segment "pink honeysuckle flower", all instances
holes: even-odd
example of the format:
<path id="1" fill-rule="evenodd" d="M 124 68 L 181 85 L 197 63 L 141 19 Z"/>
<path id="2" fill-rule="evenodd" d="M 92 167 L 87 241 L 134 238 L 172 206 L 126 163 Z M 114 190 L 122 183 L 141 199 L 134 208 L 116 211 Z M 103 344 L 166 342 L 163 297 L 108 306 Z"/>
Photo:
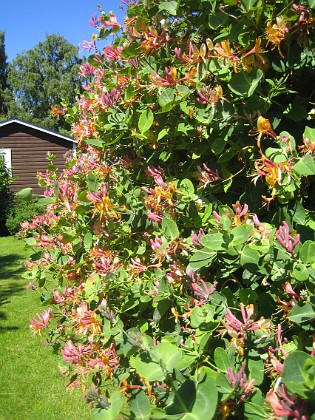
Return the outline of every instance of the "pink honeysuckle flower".
<path id="1" fill-rule="evenodd" d="M 221 86 L 217 86 L 213 88 L 209 87 L 204 87 L 197 91 L 198 96 L 196 99 L 200 104 L 205 105 L 210 104 L 212 109 L 212 113 L 214 113 L 216 107 L 218 102 L 219 102 L 223 95 L 222 87 Z"/>
<path id="2" fill-rule="evenodd" d="M 285 385 L 282 384 L 281 389 L 279 387 L 276 391 L 272 389 L 268 392 L 266 396 L 266 400 L 270 405 L 277 419 L 281 417 L 291 418 L 297 420 L 308 420 L 309 418 L 307 411 L 307 402 L 305 401 L 301 402 L 300 398 L 298 397 L 293 398 L 288 395 Z"/>
<path id="3" fill-rule="evenodd" d="M 139 258 L 139 257 L 134 258 L 136 259 L 132 259 L 130 260 L 132 264 L 131 265 L 133 271 L 139 274 L 139 273 L 144 272 L 147 270 L 147 266 L 146 266 L 143 264 L 141 262 Z"/>
<path id="4" fill-rule="evenodd" d="M 176 86 L 176 85 L 186 81 L 189 83 L 194 76 L 196 71 L 195 70 L 195 69 L 192 70 L 187 74 L 183 77 L 179 79 L 177 79 L 177 70 L 174 66 L 169 69 L 165 66 L 165 77 L 161 77 L 155 70 L 153 73 L 150 77 L 153 85 L 156 86 L 172 87 Z"/>
<path id="5" fill-rule="evenodd" d="M 283 225 L 279 227 L 279 228 L 276 232 L 276 237 L 281 246 L 289 253 L 290 253 L 293 258 L 295 258 L 294 249 L 300 241 L 300 236 L 298 233 L 295 238 L 295 240 L 290 233 L 290 229 L 286 221 L 283 221 Z"/>
<path id="6" fill-rule="evenodd" d="M 167 188 L 163 180 L 162 176 L 162 172 L 161 168 L 154 168 L 148 167 L 147 169 L 147 173 L 154 178 L 155 183 L 159 186 L 164 190 L 168 189 Z"/>
<path id="7" fill-rule="evenodd" d="M 239 218 L 245 216 L 248 212 L 248 205 L 245 203 L 243 207 L 240 203 L 235 203 L 237 204 L 232 204 L 232 206 L 236 216 Z"/>
<path id="8" fill-rule="evenodd" d="M 203 184 L 203 188 L 205 188 L 208 186 L 207 185 L 219 180 L 220 178 L 218 171 L 217 169 L 215 172 L 209 168 L 207 166 L 204 162 L 203 164 L 203 168 L 202 168 L 199 166 L 197 167 L 198 171 L 196 174 L 198 178 L 202 183 Z"/>
<path id="9" fill-rule="evenodd" d="M 202 246 L 199 241 L 205 234 L 204 230 L 202 229 L 200 229 L 197 235 L 193 230 L 191 231 L 192 243 L 196 246 Z"/>
<path id="10" fill-rule="evenodd" d="M 282 341 L 281 336 L 282 332 L 282 328 L 281 324 L 278 324 L 277 335 L 277 339 L 279 346 L 279 348 L 283 356 L 283 357 L 287 357 L 288 355 L 286 351 L 284 349 L 282 345 Z"/>
<path id="11" fill-rule="evenodd" d="M 255 225 L 259 227 L 263 227 L 263 225 L 258 218 L 257 214 L 254 214 L 253 217 L 253 221 Z"/>
<path id="12" fill-rule="evenodd" d="M 94 204 L 98 203 L 102 203 L 102 198 L 107 196 L 107 184 L 105 183 L 103 183 L 100 191 L 94 192 L 88 191 L 87 196 L 86 198 Z"/>
<path id="13" fill-rule="evenodd" d="M 155 189 L 151 188 L 141 187 L 142 190 L 148 194 L 153 195 L 155 195 Z"/>
<path id="14" fill-rule="evenodd" d="M 111 11 L 109 14 L 109 20 L 105 20 L 104 17 L 101 16 L 99 19 L 103 26 L 107 28 L 112 27 L 112 28 L 116 27 L 120 28 L 121 26 L 118 22 L 116 17 L 114 13 Z"/>
<path id="15" fill-rule="evenodd" d="M 218 211 L 213 211 L 212 213 L 215 218 L 219 223 L 221 219 L 221 216 L 216 212 Z"/>
<path id="16" fill-rule="evenodd" d="M 91 66 L 88 62 L 86 62 L 81 66 L 80 67 L 80 75 L 83 77 L 85 77 L 93 75 L 95 70 L 95 67 Z"/>
<path id="17" fill-rule="evenodd" d="M 114 108 L 118 101 L 121 96 L 121 92 L 117 89 L 114 88 L 107 92 L 106 93 L 104 92 L 100 95 L 95 95 L 95 98 L 97 102 L 102 109 L 106 110 L 109 108 Z"/>
<path id="18" fill-rule="evenodd" d="M 160 247 L 161 247 L 163 243 L 162 239 L 157 236 L 156 236 L 154 240 L 152 239 L 150 239 L 151 247 L 153 251 L 158 251 Z"/>
<path id="19" fill-rule="evenodd" d="M 139 62 L 139 56 L 135 56 L 134 58 L 130 58 L 127 60 L 130 65 L 131 66 L 135 68 L 138 68 Z"/>
<path id="20" fill-rule="evenodd" d="M 299 300 L 302 298 L 295 292 L 294 291 L 291 284 L 287 280 L 283 286 L 283 289 L 289 294 L 291 298 L 297 298 L 295 299 Z"/>
<path id="21" fill-rule="evenodd" d="M 78 334 L 86 334 L 88 331 L 94 335 L 98 334 L 102 331 L 102 327 L 100 322 L 96 316 L 96 310 L 90 311 L 88 308 L 87 302 L 82 302 L 82 305 L 76 309 L 76 313 L 72 318 L 75 324 L 78 329 Z"/>
<path id="22" fill-rule="evenodd" d="M 30 327 L 35 333 L 39 333 L 40 336 L 41 334 L 41 330 L 47 327 L 52 316 L 52 311 L 50 307 L 49 309 L 44 311 L 41 315 L 37 313 L 37 315 L 36 313 L 37 319 L 35 318 L 31 320 L 30 321 Z"/>
<path id="23" fill-rule="evenodd" d="M 54 295 L 52 302 L 52 304 L 60 304 L 62 301 L 63 303 L 64 297 L 60 295 L 59 291 L 57 289 L 53 289 L 52 291 L 53 297 Z"/>
<path id="24" fill-rule="evenodd" d="M 123 49 L 123 47 L 119 46 L 117 48 L 112 45 L 108 46 L 105 46 L 103 49 L 103 53 L 106 58 L 114 60 L 119 60 L 117 59 L 121 58 L 121 53 Z"/>
<path id="25" fill-rule="evenodd" d="M 245 373 L 245 364 L 246 363 L 242 362 L 241 367 L 239 371 L 234 371 L 230 366 L 227 370 L 226 377 L 231 386 L 240 393 L 241 393 L 241 399 L 244 400 L 252 390 L 254 385 L 255 379 L 250 380 L 247 384 L 248 379 L 246 374 Z"/>
<path id="26" fill-rule="evenodd" d="M 151 220 L 154 222 L 158 222 L 158 223 L 162 221 L 163 219 L 164 218 L 154 213 L 149 210 L 148 211 L 148 216 L 150 219 Z"/>
<path id="27" fill-rule="evenodd" d="M 72 341 L 73 340 L 69 340 L 61 351 L 64 361 L 72 363 L 77 364 L 81 362 L 86 358 L 90 358 L 89 357 L 93 352 L 92 347 L 89 343 L 89 345 L 84 345 L 80 343 L 79 343 L 77 347 L 76 347 Z"/>
<path id="28" fill-rule="evenodd" d="M 84 42 L 80 43 L 80 47 L 85 50 L 88 50 L 90 52 L 92 50 L 96 50 L 96 42 L 94 41 L 90 41 L 84 40 L 82 41 Z"/>
<path id="29" fill-rule="evenodd" d="M 94 15 L 90 18 L 89 23 L 95 28 L 99 27 L 98 26 L 99 21 L 100 22 L 99 18 L 95 15 Z"/>
<path id="30" fill-rule="evenodd" d="M 265 322 L 265 321 L 262 317 L 259 321 L 254 321 L 250 318 L 254 315 L 254 308 L 253 304 L 248 305 L 245 307 L 242 303 L 240 306 L 242 318 L 242 321 L 235 317 L 229 308 L 226 309 L 225 322 L 226 329 L 230 336 L 240 338 L 242 341 L 247 333 L 247 332 L 261 329 L 263 326 L 267 326 L 270 324 Z"/>
<path id="31" fill-rule="evenodd" d="M 219 282 L 214 282 L 213 284 L 208 287 L 207 283 L 202 279 L 198 276 L 197 275 L 197 279 L 191 284 L 192 290 L 193 290 L 195 295 L 200 302 L 199 302 L 198 306 L 202 305 L 208 301 L 210 295 L 211 295 L 216 291 L 216 287 L 218 283 Z"/>
<path id="32" fill-rule="evenodd" d="M 121 266 L 120 261 L 117 255 L 110 251 L 104 250 L 100 247 L 96 245 L 90 253 L 90 257 L 93 262 L 93 265 L 97 273 L 104 275 L 114 272 Z"/>

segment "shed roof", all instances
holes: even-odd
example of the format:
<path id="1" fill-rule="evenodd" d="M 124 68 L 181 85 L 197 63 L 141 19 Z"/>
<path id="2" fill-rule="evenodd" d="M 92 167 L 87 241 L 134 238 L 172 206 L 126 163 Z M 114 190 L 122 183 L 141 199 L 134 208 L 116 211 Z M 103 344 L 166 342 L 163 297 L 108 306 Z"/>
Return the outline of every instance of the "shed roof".
<path id="1" fill-rule="evenodd" d="M 48 134 L 71 142 L 77 144 L 77 141 L 69 136 L 64 135 L 54 131 L 38 126 L 34 124 L 30 123 L 14 118 L 11 119 L 3 121 L 0 122 L 0 127 L 1 127 L 15 123 L 28 127 L 32 128 L 34 129 Z"/>

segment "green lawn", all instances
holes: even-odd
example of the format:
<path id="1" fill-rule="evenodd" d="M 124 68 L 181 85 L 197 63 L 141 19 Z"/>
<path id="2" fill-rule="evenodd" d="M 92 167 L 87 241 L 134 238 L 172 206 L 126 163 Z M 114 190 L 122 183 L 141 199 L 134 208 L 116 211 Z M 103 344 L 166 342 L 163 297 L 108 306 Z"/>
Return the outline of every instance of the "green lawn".
<path id="1" fill-rule="evenodd" d="M 65 378 L 60 375 L 57 370 L 58 356 L 54 355 L 51 349 L 41 344 L 39 337 L 32 334 L 29 327 L 29 319 L 34 317 L 37 312 L 41 313 L 45 309 L 40 306 L 38 293 L 25 288 L 28 281 L 22 278 L 23 270 L 21 263 L 26 259 L 27 255 L 24 249 L 24 244 L 13 237 L 0 238 L 0 367 L 0 420 L 48 420 L 52 419 L 79 420 L 90 419 L 90 412 L 82 397 L 81 389 L 70 392 L 65 389 Z"/>

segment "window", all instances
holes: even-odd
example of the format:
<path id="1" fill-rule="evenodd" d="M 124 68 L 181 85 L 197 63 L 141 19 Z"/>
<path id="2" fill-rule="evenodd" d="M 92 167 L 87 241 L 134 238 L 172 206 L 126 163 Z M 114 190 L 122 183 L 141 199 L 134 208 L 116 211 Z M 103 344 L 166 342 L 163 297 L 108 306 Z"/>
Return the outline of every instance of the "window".
<path id="1" fill-rule="evenodd" d="M 11 149 L 5 148 L 4 149 L 0 149 L 0 155 L 4 160 L 5 166 L 10 172 L 11 170 Z"/>

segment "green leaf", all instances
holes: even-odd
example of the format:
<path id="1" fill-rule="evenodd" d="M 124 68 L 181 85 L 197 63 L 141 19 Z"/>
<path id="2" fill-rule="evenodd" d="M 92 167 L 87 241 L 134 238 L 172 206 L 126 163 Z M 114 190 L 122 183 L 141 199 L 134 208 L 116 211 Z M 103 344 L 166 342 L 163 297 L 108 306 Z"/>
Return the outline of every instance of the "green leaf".
<path id="1" fill-rule="evenodd" d="M 250 379 L 255 379 L 255 386 L 258 386 L 262 384 L 264 379 L 264 364 L 262 359 L 255 360 L 251 359 L 248 359 L 249 378 Z"/>
<path id="2" fill-rule="evenodd" d="M 315 261 L 315 244 L 313 241 L 307 240 L 309 241 L 304 242 L 299 252 L 299 257 L 305 265 L 306 264 L 313 264 Z"/>
<path id="3" fill-rule="evenodd" d="M 189 262 L 189 266 L 193 269 L 198 269 L 205 266 L 209 266 L 214 258 L 215 258 L 216 254 L 217 253 L 212 250 L 207 248 L 202 249 L 204 250 L 198 250 L 191 258 Z"/>
<path id="4" fill-rule="evenodd" d="M 182 352 L 180 348 L 169 342 L 165 341 L 156 346 L 151 350 L 151 354 L 152 354 L 158 359 L 160 364 L 162 368 L 166 369 L 168 373 L 171 373 L 177 364 L 180 360 L 182 356 Z"/>
<path id="5" fill-rule="evenodd" d="M 183 383 L 178 389 L 175 393 L 173 402 L 165 408 L 167 414 L 183 414 L 191 411 L 192 405 L 196 397 L 196 386 L 195 382 L 191 379 L 186 379 Z"/>
<path id="6" fill-rule="evenodd" d="M 241 244 L 245 244 L 248 238 L 249 238 L 253 231 L 253 226 L 245 224 L 241 224 L 243 225 L 237 226 L 233 229 L 231 233 L 233 238 L 231 242 L 232 247 L 233 246 L 237 246 Z"/>
<path id="7" fill-rule="evenodd" d="M 258 2 L 260 1 L 258 0 L 242 0 L 243 7 L 248 11 L 254 7 L 256 7 Z"/>
<path id="8" fill-rule="evenodd" d="M 143 134 L 148 131 L 151 127 L 153 123 L 154 119 L 154 116 L 151 110 L 149 108 L 141 113 L 138 123 L 138 127 L 140 131 L 141 134 Z"/>
<path id="9" fill-rule="evenodd" d="M 172 241 L 178 238 L 179 234 L 179 231 L 176 222 L 171 219 L 167 217 L 164 217 L 162 221 L 162 230 L 163 234 L 168 240 Z"/>
<path id="10" fill-rule="evenodd" d="M 230 367 L 230 363 L 228 358 L 226 350 L 221 347 L 217 347 L 214 352 L 214 360 L 217 367 L 218 368 L 223 372 L 226 373 L 228 368 Z"/>
<path id="11" fill-rule="evenodd" d="M 242 266 L 251 272 L 256 272 L 258 268 L 259 270 L 259 262 L 261 258 L 261 255 L 257 249 L 253 249 L 250 245 L 246 244 L 241 252 L 240 261 L 241 266 Z"/>
<path id="12" fill-rule="evenodd" d="M 43 206 L 43 207 L 49 204 L 57 203 L 56 202 L 56 198 L 54 197 L 45 197 L 43 198 L 38 200 L 36 203 L 38 206 Z"/>
<path id="13" fill-rule="evenodd" d="M 301 263 L 296 263 L 298 264 L 295 264 L 292 271 L 292 275 L 296 280 L 301 281 L 307 281 L 309 278 L 309 273 L 308 269 L 305 265 Z"/>
<path id="14" fill-rule="evenodd" d="M 302 176 L 311 175 L 315 175 L 315 165 L 313 157 L 311 155 L 307 154 L 301 159 L 293 166 L 293 170 L 299 175 Z"/>
<path id="15" fill-rule="evenodd" d="M 310 303 L 305 303 L 301 302 L 297 304 L 296 304 L 290 312 L 288 318 L 289 320 L 298 324 L 300 324 L 310 320 L 311 319 L 315 318 L 315 313 L 314 306 Z"/>
<path id="16" fill-rule="evenodd" d="M 193 198 L 194 198 L 195 194 L 195 191 L 193 183 L 189 179 L 185 178 L 180 182 L 180 187 L 181 191 L 183 191 L 185 195 L 190 197 Z"/>
<path id="17" fill-rule="evenodd" d="M 306 120 L 308 114 L 306 108 L 300 104 L 296 103 L 292 102 L 294 103 L 289 103 L 284 110 L 283 113 L 288 118 L 293 121 L 297 122 L 301 121 Z"/>
<path id="18" fill-rule="evenodd" d="M 201 237 L 199 241 L 203 246 L 209 249 L 216 251 L 222 250 L 226 248 L 223 236 L 223 234 L 219 233 L 211 233 Z"/>
<path id="19" fill-rule="evenodd" d="M 228 15 L 225 13 L 221 11 L 217 11 L 219 12 L 209 14 L 208 23 L 211 29 L 216 29 L 225 24 L 228 18 Z"/>
<path id="20" fill-rule="evenodd" d="M 241 71 L 238 73 L 233 74 L 233 75 L 228 86 L 230 90 L 238 96 L 249 97 L 253 94 L 257 87 L 260 81 L 263 77 L 263 71 L 259 69 L 254 69 L 249 75 L 246 71 Z"/>
<path id="21" fill-rule="evenodd" d="M 314 357 L 312 357 L 308 354 L 302 351 L 294 351 L 287 356 L 284 362 L 282 380 L 285 385 L 290 392 L 297 394 L 305 398 L 314 397 L 314 388 L 315 390 L 314 376 L 312 382 L 309 378 L 305 366 L 310 360 L 311 364 L 314 360 Z"/>
<path id="22" fill-rule="evenodd" d="M 88 232 L 84 237 L 84 247 L 86 251 L 89 251 L 91 249 L 93 241 L 93 236 L 91 232 Z"/>
<path id="23" fill-rule="evenodd" d="M 150 420 L 150 416 L 151 412 L 149 399 L 148 398 L 146 394 L 142 391 L 137 391 L 135 397 L 133 397 L 135 393 L 132 393 L 132 398 L 130 406 L 130 411 L 134 418 L 138 420 Z"/>
<path id="24" fill-rule="evenodd" d="M 137 42 L 133 42 L 126 46 L 125 46 L 121 52 L 121 56 L 124 58 L 134 58 L 139 52 L 139 46 Z"/>
<path id="25" fill-rule="evenodd" d="M 292 209 L 293 215 L 293 221 L 302 225 L 304 225 L 306 221 L 306 214 L 307 214 L 302 204 L 298 202 L 297 201 L 293 210 Z"/>
<path id="26" fill-rule="evenodd" d="M 123 406 L 123 395 L 118 391 L 114 391 L 111 395 L 109 399 L 109 407 L 106 409 L 94 409 L 93 412 L 93 417 L 97 420 L 116 420 L 118 417 L 120 413 Z"/>
<path id="27" fill-rule="evenodd" d="M 158 98 L 159 105 L 160 105 L 163 111 L 163 112 L 167 112 L 172 108 L 175 96 L 174 90 L 170 88 L 166 88 L 162 90 Z M 170 108 L 165 108 L 168 107 Z"/>
<path id="28" fill-rule="evenodd" d="M 206 367 L 201 367 L 197 373 L 201 378 L 197 386 L 196 398 L 193 405 L 191 412 L 195 417 L 191 417 L 197 420 L 203 419 L 207 419 L 211 420 L 214 416 L 216 412 L 217 405 L 218 399 L 218 393 L 213 373 L 216 374 L 211 369 Z"/>
<path id="29" fill-rule="evenodd" d="M 305 127 L 305 129 L 303 135 L 303 139 L 307 139 L 313 143 L 315 142 L 315 128 Z M 315 0 L 313 0 L 314 2 L 315 5 Z"/>
<path id="30" fill-rule="evenodd" d="M 28 202 L 30 202 L 32 201 L 33 189 L 31 188 L 24 188 L 22 189 L 16 193 L 16 197 L 21 200 Z"/>
<path id="31" fill-rule="evenodd" d="M 244 405 L 244 410 L 245 418 L 248 419 L 255 420 L 266 419 L 265 402 L 264 398 L 260 390 L 261 389 L 256 388 L 255 389 L 252 396 L 250 401 L 246 401 Z"/>
<path id="32" fill-rule="evenodd" d="M 218 394 L 214 377 L 215 373 L 209 368 L 203 367 L 198 370 L 196 375 L 185 381 L 176 392 L 172 403 L 166 407 L 166 413 L 170 415 L 183 414 L 181 419 L 190 420 L 197 420 L 204 419 L 211 420 L 216 412 L 218 398 Z M 195 378 L 200 377 L 200 380 Z"/>
<path id="33" fill-rule="evenodd" d="M 177 10 L 177 3 L 179 3 L 175 0 L 169 0 L 171 1 L 163 2 L 159 5 L 159 10 L 163 10 L 167 11 L 170 15 L 176 16 Z"/>
<path id="34" fill-rule="evenodd" d="M 149 382 L 154 381 L 161 381 L 165 379 L 165 375 L 160 365 L 157 361 L 152 359 L 152 355 L 149 351 L 145 351 L 138 355 L 134 359 L 134 363 L 137 373 L 141 376 L 148 380 Z"/>
<path id="35" fill-rule="evenodd" d="M 190 318 L 191 325 L 193 328 L 197 328 L 202 326 L 203 323 L 208 329 L 208 324 L 209 324 L 213 323 L 214 319 L 213 318 L 214 313 L 214 309 L 208 305 L 203 305 L 202 307 L 198 306 L 194 307 L 191 311 Z"/>
<path id="36" fill-rule="evenodd" d="M 315 0 L 307 0 L 308 2 L 308 4 L 309 8 L 314 9 L 315 7 Z"/>

